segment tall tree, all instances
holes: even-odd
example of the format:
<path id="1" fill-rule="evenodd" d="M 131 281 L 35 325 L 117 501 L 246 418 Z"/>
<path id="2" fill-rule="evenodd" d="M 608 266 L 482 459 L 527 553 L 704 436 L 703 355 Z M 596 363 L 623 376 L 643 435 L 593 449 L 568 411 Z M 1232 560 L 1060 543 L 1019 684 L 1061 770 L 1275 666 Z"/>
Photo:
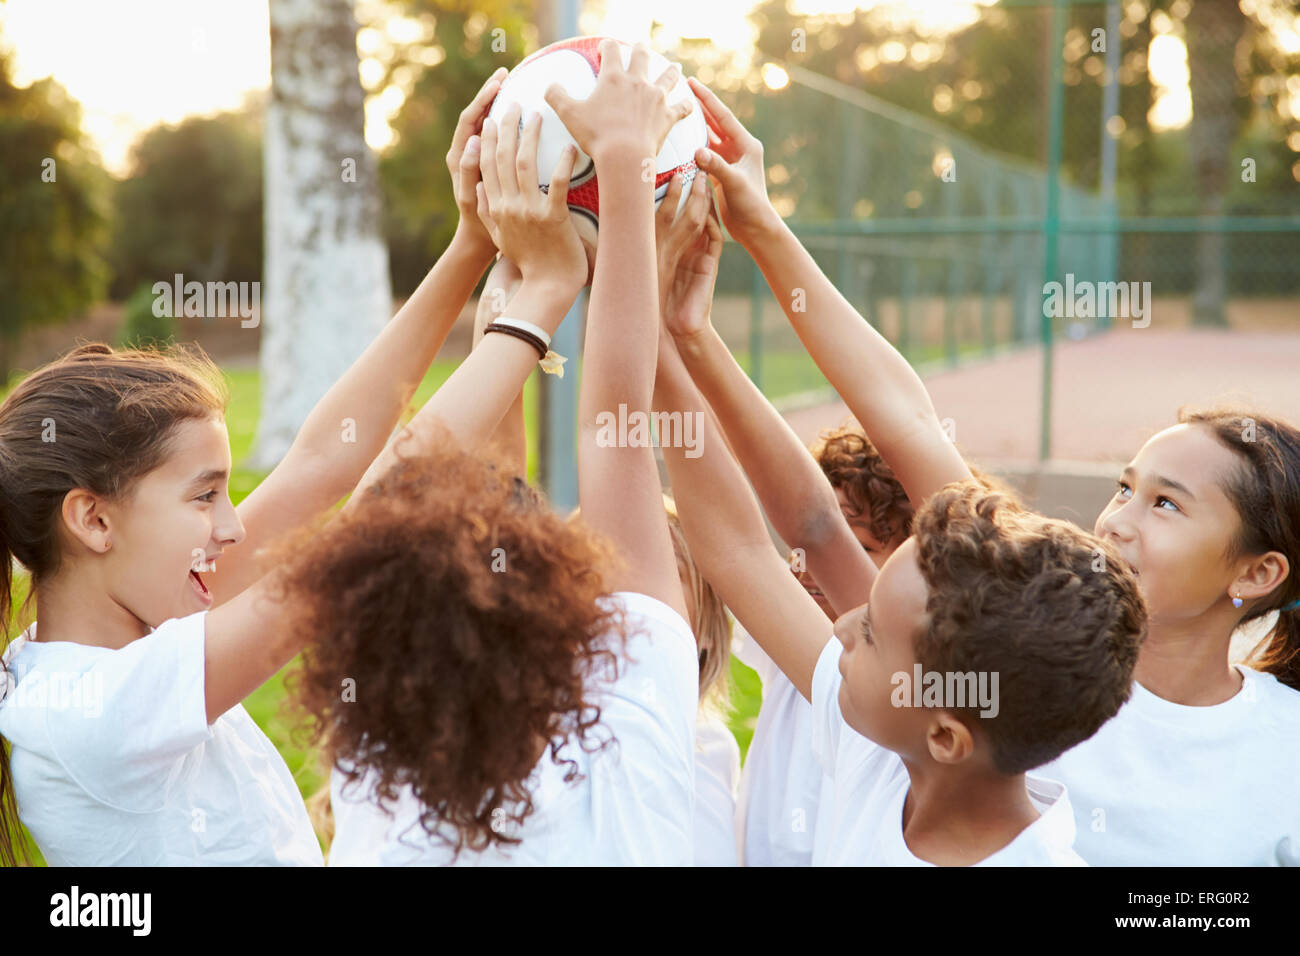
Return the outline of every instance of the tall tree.
<path id="1" fill-rule="evenodd" d="M 170 282 L 175 272 L 197 281 L 254 281 L 262 278 L 263 230 L 262 105 L 254 100 L 243 110 L 202 117 L 189 117 L 176 126 L 160 125 L 146 132 L 134 145 L 131 175 L 117 188 L 117 218 L 112 253 L 115 272 L 111 292 L 117 298 L 127 298 L 141 283 Z"/>
<path id="2" fill-rule="evenodd" d="M 272 80 L 264 137 L 266 259 L 261 341 L 262 409 L 251 465 L 268 469 L 282 458 L 314 404 L 364 349 L 391 314 L 387 251 L 382 237 L 382 203 L 375 159 L 364 139 L 364 110 L 356 42 L 357 24 L 350 0 L 270 0 Z"/>
<path id="3" fill-rule="evenodd" d="M 1235 0 L 1195 0 L 1186 19 L 1186 39 L 1193 113 L 1190 130 L 1190 148 L 1201 217 L 1222 216 L 1228 191 L 1231 150 L 1242 125 L 1248 101 L 1239 95 L 1235 53 L 1247 27 L 1247 19 Z M 1193 320 L 1195 325 L 1225 327 L 1227 323 L 1224 309 L 1227 272 L 1225 234 L 1217 230 L 1198 233 L 1196 247 L 1196 287 L 1193 299 Z"/>
<path id="4" fill-rule="evenodd" d="M 46 78 L 21 89 L 12 82 L 8 57 L 0 50 L 0 385 L 7 381 L 19 335 L 32 325 L 69 318 L 101 298 L 109 275 L 106 262 L 108 177 L 84 143 L 80 127 L 81 108 L 58 83 Z"/>

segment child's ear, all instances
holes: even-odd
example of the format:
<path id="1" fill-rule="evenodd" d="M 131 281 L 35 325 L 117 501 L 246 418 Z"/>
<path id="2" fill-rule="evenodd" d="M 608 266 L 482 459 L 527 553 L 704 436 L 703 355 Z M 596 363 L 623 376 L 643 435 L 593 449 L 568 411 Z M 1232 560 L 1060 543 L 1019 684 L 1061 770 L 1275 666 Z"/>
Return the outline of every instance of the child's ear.
<path id="1" fill-rule="evenodd" d="M 971 756 L 974 751 L 974 741 L 972 732 L 966 724 L 948 711 L 938 711 L 931 721 L 927 729 L 927 745 L 931 756 L 936 762 L 946 764 L 957 764 Z"/>
<path id="2" fill-rule="evenodd" d="M 1229 595 L 1251 600 L 1268 594 L 1273 591 L 1287 579 L 1291 569 L 1286 556 L 1276 551 L 1270 551 L 1251 560 L 1229 589 Z"/>
<path id="3" fill-rule="evenodd" d="M 111 546 L 111 532 L 109 520 L 104 511 L 104 503 L 100 497 L 85 489 L 75 487 L 65 495 L 62 505 L 61 514 L 64 526 L 75 539 L 94 553 L 106 553 Z"/>

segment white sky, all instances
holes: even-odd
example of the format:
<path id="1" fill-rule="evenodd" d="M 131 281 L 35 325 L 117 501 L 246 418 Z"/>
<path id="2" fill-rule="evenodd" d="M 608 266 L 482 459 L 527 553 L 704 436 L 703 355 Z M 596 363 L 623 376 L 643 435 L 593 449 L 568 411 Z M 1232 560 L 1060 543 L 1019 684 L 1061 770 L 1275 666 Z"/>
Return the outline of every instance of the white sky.
<path id="1" fill-rule="evenodd" d="M 52 74 L 84 107 L 83 126 L 111 171 L 124 175 L 130 143 L 143 131 L 160 122 L 175 123 L 187 115 L 211 113 L 238 107 L 247 92 L 269 87 L 269 28 L 267 0 L 8 0 L 0 5 L 0 41 L 15 53 L 16 81 L 21 85 Z M 707 37 L 724 50 L 749 51 L 753 31 L 745 17 L 755 0 L 607 0 L 593 4 L 581 22 L 584 32 L 633 40 L 647 38 L 652 19 L 663 25 L 662 43 L 671 49 L 675 38 Z M 1165 87 L 1151 120 L 1161 127 L 1182 126 L 1190 116 L 1185 47 L 1179 37 L 1162 36 L 1152 48 L 1152 69 L 1158 83 Z M 972 17 L 972 5 L 964 0 L 910 0 L 899 15 L 941 31 Z M 389 140 L 386 118 L 401 105 L 400 90 L 368 99 L 366 135 L 372 146 L 382 148 Z M 799 12 L 844 12 L 857 5 L 852 0 L 792 0 Z"/>

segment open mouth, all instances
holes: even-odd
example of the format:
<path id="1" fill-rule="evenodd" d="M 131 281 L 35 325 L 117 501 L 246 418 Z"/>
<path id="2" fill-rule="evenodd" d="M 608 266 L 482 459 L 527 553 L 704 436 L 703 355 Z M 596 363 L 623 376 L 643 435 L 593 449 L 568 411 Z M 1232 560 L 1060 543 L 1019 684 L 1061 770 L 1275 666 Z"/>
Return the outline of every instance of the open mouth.
<path id="1" fill-rule="evenodd" d="M 191 570 L 189 573 L 192 585 L 202 601 L 206 604 L 212 603 L 212 595 L 204 582 L 198 572 Z"/>

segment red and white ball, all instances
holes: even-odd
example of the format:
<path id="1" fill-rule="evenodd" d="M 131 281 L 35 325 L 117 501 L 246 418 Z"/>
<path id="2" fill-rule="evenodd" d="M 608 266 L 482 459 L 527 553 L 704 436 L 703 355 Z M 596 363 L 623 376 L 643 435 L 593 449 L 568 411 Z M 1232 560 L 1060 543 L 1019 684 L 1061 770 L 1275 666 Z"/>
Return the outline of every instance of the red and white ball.
<path id="1" fill-rule="evenodd" d="M 577 37 L 550 44 L 521 61 L 506 77 L 487 115 L 498 122 L 510 105 L 517 103 L 521 106 L 520 126 L 533 113 L 541 113 L 537 165 L 539 184 L 544 190 L 565 146 L 571 144 L 578 150 L 566 200 L 581 238 L 595 246 L 600 208 L 598 180 L 592 159 L 581 149 L 543 97 L 548 87 L 558 82 L 573 99 L 584 100 L 594 91 L 600 67 L 599 37 Z M 665 197 L 671 177 L 680 170 L 686 179 L 678 207 L 685 205 L 696 170 L 694 155 L 697 149 L 708 145 L 707 127 L 701 107 L 683 77 L 668 95 L 669 102 L 690 101 L 692 113 L 672 126 L 656 159 L 655 206 Z M 667 59 L 651 50 L 647 74 L 652 82 L 671 64 Z M 632 45 L 618 40 L 625 68 L 630 61 Z"/>

